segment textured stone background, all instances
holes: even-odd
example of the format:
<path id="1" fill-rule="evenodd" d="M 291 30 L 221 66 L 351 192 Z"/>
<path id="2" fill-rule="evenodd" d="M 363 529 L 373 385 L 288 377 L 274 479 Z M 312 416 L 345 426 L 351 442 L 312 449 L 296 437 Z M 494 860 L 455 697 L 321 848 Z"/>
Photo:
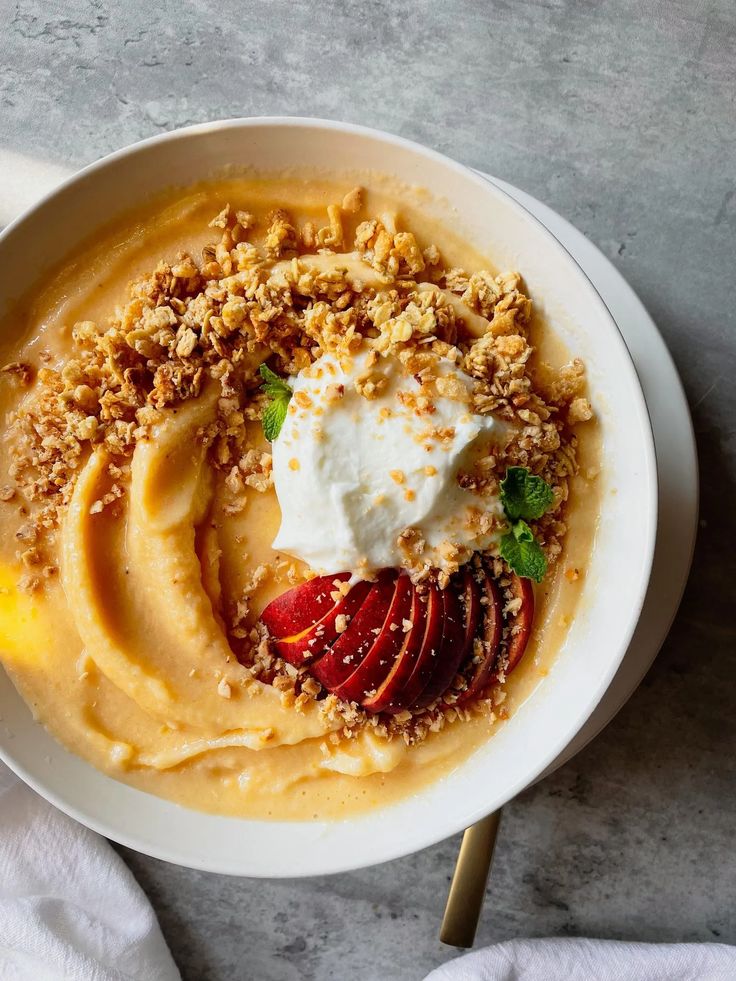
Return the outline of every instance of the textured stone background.
<path id="1" fill-rule="evenodd" d="M 579 934 L 654 940 L 736 940 L 736 872 L 734 859 L 736 718 L 734 594 L 734 485 L 736 481 L 734 267 L 736 219 L 736 8 L 732 0 L 546 0 L 455 0 L 314 2 L 310 0 L 144 2 L 140 0 L 0 0 L 0 146 L 77 165 L 137 139 L 178 126 L 218 117 L 255 114 L 309 114 L 360 122 L 411 137 L 525 188 L 573 221 L 618 265 L 654 314 L 678 362 L 692 406 L 703 468 L 702 522 L 694 573 L 671 637 L 641 689 L 601 737 L 570 764 L 508 806 L 478 943 L 518 936 Z M 435 939 L 458 841 L 449 841 L 403 861 L 331 879 L 264 883 L 190 872 L 127 851 L 123 853 L 154 903 L 184 977 L 188 979 L 417 979 L 451 954 Z"/>

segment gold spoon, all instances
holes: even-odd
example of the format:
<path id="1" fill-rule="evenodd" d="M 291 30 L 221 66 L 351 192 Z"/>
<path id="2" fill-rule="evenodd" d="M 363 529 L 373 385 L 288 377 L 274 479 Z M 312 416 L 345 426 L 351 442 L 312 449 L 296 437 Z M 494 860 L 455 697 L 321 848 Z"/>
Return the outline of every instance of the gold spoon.
<path id="1" fill-rule="evenodd" d="M 500 808 L 466 830 L 460 848 L 448 896 L 440 932 L 440 940 L 445 944 L 458 947 L 472 947 L 484 901 L 485 890 L 492 860 L 501 816 Z"/>

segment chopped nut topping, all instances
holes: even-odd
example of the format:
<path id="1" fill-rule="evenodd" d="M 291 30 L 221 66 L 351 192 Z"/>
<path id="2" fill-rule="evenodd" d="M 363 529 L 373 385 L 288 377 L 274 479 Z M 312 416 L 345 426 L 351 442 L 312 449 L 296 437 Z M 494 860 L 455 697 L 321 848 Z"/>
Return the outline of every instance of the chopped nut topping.
<path id="1" fill-rule="evenodd" d="M 367 371 L 359 375 L 355 380 L 355 387 L 357 392 L 363 397 L 369 400 L 377 398 L 380 393 L 385 390 L 388 383 L 387 377 L 381 373 L 376 371 Z"/>
<path id="2" fill-rule="evenodd" d="M 344 614 L 338 614 L 335 619 L 335 629 L 337 633 L 343 633 L 347 628 L 349 620 L 348 616 Z"/>
<path id="3" fill-rule="evenodd" d="M 325 387 L 325 397 L 330 404 L 338 401 L 344 396 L 344 385 L 340 384 L 331 384 Z"/>
<path id="4" fill-rule="evenodd" d="M 593 415 L 593 410 L 587 398 L 578 397 L 571 402 L 568 414 L 568 424 L 573 425 L 580 422 L 589 421 Z"/>
<path id="5" fill-rule="evenodd" d="M 310 409 L 313 405 L 312 399 L 303 391 L 296 391 L 293 396 L 294 400 L 298 406 L 304 409 Z"/>
<path id="6" fill-rule="evenodd" d="M 345 195 L 342 201 L 342 210 L 349 213 L 357 213 L 361 209 L 363 202 L 363 189 L 360 187 L 355 187 Z"/>

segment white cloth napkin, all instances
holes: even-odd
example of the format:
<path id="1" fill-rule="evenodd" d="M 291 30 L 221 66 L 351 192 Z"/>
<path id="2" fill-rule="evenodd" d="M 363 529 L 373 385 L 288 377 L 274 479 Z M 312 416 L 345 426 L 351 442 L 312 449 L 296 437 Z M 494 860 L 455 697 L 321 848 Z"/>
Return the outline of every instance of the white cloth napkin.
<path id="1" fill-rule="evenodd" d="M 121 859 L 103 838 L 72 820 L 25 786 L 0 762 L 0 981 L 181 981 L 175 965 L 148 900 Z"/>
<path id="2" fill-rule="evenodd" d="M 38 201 L 50 191 L 73 173 L 73 169 L 18 153 L 0 146 L 0 228 L 9 223 L 22 212 Z"/>
<path id="3" fill-rule="evenodd" d="M 515 940 L 494 945 L 457 958 L 431 972 L 424 981 L 734 981 L 736 977 L 736 948 L 720 944 L 657 944 L 566 938 L 553 939 Z"/>

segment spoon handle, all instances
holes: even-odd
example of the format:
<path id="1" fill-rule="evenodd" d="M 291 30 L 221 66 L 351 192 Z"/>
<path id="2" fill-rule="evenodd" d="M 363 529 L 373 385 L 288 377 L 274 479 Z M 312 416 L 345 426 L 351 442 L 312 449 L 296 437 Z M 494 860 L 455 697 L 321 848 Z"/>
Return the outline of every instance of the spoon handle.
<path id="1" fill-rule="evenodd" d="M 445 944 L 458 947 L 472 947 L 484 899 L 486 886 L 494 851 L 501 813 L 499 809 L 465 831 L 459 852 L 449 892 L 440 932 L 440 940 Z"/>

